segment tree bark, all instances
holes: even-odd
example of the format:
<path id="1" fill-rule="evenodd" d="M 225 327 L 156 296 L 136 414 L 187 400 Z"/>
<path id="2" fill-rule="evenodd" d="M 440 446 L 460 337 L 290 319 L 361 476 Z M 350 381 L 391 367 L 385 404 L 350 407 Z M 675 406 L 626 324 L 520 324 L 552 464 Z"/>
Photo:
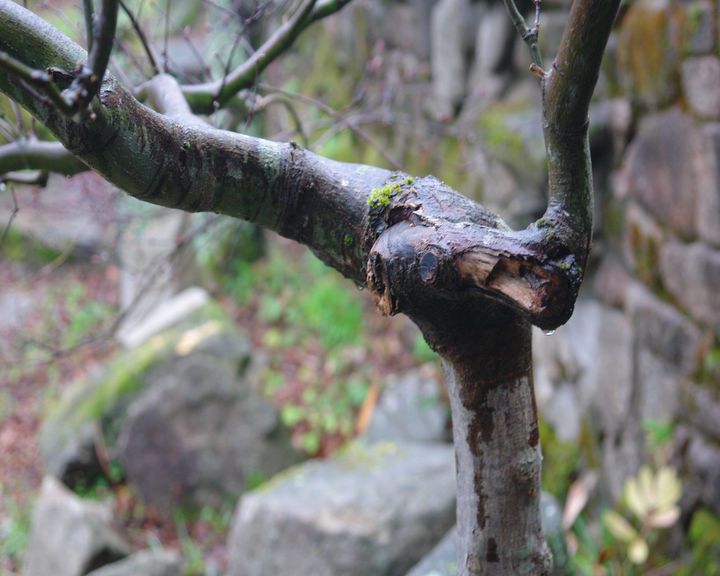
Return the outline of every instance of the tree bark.
<path id="1" fill-rule="evenodd" d="M 451 404 L 457 471 L 458 576 L 541 574 L 551 574 L 552 561 L 542 533 L 539 504 L 541 460 L 537 415 L 529 354 L 530 330 L 528 325 L 521 322 L 507 336 L 509 340 L 502 342 L 509 352 L 517 354 L 518 373 L 509 374 L 498 382 L 483 382 L 482 362 L 475 368 L 445 362 L 445 374 Z M 486 356 L 486 345 L 478 343 L 477 360 Z"/>

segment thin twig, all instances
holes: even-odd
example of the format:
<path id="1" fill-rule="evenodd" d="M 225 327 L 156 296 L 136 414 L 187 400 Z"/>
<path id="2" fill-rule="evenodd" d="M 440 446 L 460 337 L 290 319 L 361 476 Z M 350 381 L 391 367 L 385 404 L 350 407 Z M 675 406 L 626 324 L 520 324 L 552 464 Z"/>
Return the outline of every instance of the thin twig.
<path id="1" fill-rule="evenodd" d="M 16 194 L 13 188 L 11 186 L 10 190 L 13 206 L 9 217 L 0 236 L 0 248 L 4 243 L 5 239 L 16 216 L 19 211 Z M 4 188 L 4 185 L 0 187 L 0 188 Z"/>
<path id="2" fill-rule="evenodd" d="M 97 94 L 102 83 L 110 58 L 114 43 L 117 22 L 118 0 L 103 0 L 98 21 L 94 22 L 92 47 L 89 53 L 87 63 L 76 76 L 71 85 L 67 90 L 64 95 L 73 107 L 73 111 L 81 110 L 87 106 Z"/>
<path id="3" fill-rule="evenodd" d="M 267 66 L 271 62 L 285 49 L 285 45 L 292 42 L 301 30 L 303 22 L 313 10 L 316 0 L 305 0 L 292 17 L 272 35 L 270 39 L 264 43 L 260 49 L 250 56 L 243 65 L 231 73 L 229 69 L 230 58 L 228 61 L 228 66 L 220 84 L 218 91 L 214 98 L 214 106 L 219 106 L 222 102 L 226 87 L 230 89 L 226 92 L 236 94 L 238 90 L 236 86 L 239 82 L 243 83 L 248 82 L 248 78 L 252 77 L 253 84 L 257 77 Z"/>
<path id="4" fill-rule="evenodd" d="M 54 105 L 62 112 L 66 114 L 70 114 L 74 113 L 74 108 L 61 92 L 53 81 L 53 77 L 48 72 L 32 69 L 3 51 L 0 51 L 0 68 L 15 76 L 20 80 L 31 86 L 40 90 L 44 96 L 46 96 L 45 100 L 50 102 Z"/>
<path id="5" fill-rule="evenodd" d="M 275 93 L 258 99 L 257 103 L 251 108 L 248 123 L 254 114 L 261 112 L 273 104 L 278 104 L 283 106 L 294 123 L 297 132 L 300 138 L 302 146 L 309 147 L 309 141 L 307 135 L 304 131 L 302 121 L 290 98 L 280 93 Z"/>
<path id="6" fill-rule="evenodd" d="M 183 86 L 183 90 L 193 110 L 197 112 L 211 113 L 224 105 L 240 91 L 251 86 L 270 63 L 291 46 L 303 31 L 313 23 L 338 11 L 352 0 L 324 0 L 317 2 L 305 2 L 292 17 L 276 30 L 272 35 L 248 60 L 222 79 L 203 84 Z"/>
<path id="7" fill-rule="evenodd" d="M 542 69 L 543 65 L 542 58 L 539 48 L 538 41 L 540 18 L 540 12 L 541 0 L 533 0 L 535 7 L 535 20 L 532 28 L 528 28 L 524 18 L 518 9 L 514 0 L 504 0 L 505 5 L 513 24 L 520 35 L 529 48 L 534 65 Z"/>
<path id="8" fill-rule="evenodd" d="M 387 163 L 395 170 L 402 170 L 402 165 L 386 152 L 382 146 L 375 141 L 373 137 L 349 120 L 346 116 L 319 100 L 303 95 L 265 84 L 259 84 L 261 89 L 271 93 L 278 93 L 293 99 L 315 106 L 327 114 L 333 117 L 345 125 L 354 133 L 369 145 L 374 148 Z"/>
<path id="9" fill-rule="evenodd" d="M 121 7 L 129 19 L 133 28 L 139 39 L 147 56 L 149 62 L 153 70 L 154 75 L 160 74 L 160 70 L 158 66 L 157 61 L 149 44 L 147 38 L 142 29 L 139 23 L 134 16 L 123 0 L 118 0 Z"/>

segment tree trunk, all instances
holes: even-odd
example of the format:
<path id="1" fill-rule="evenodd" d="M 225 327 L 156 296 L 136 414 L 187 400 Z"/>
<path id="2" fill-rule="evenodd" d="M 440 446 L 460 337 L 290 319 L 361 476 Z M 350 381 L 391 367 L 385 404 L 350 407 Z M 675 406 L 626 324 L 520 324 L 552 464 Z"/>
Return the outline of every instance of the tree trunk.
<path id="1" fill-rule="evenodd" d="M 549 574 L 551 570 L 551 558 L 542 533 L 539 509 L 541 458 L 530 354 L 530 325 L 520 325 L 503 345 L 517 354 L 518 372 L 500 381 L 486 382 L 477 379 L 477 374 L 462 365 L 444 364 L 452 412 L 457 471 L 458 576 L 492 575 Z M 479 343 L 477 358 L 483 358 L 483 343 Z"/>
<path id="2" fill-rule="evenodd" d="M 442 357 L 451 406 L 457 471 L 458 576 L 500 575 L 505 576 L 550 574 L 552 570 L 551 555 L 543 537 L 540 516 L 540 493 L 541 452 L 532 374 L 531 324 L 508 306 L 491 302 L 470 306 L 462 302 L 439 301 L 407 312 L 420 327 L 429 343 Z"/>

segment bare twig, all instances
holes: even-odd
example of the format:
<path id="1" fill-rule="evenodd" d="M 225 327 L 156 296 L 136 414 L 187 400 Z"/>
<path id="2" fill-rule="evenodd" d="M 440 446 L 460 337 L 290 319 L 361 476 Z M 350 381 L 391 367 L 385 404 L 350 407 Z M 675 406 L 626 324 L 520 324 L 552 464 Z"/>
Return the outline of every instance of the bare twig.
<path id="1" fill-rule="evenodd" d="M 210 113 L 223 106 L 241 90 L 251 86 L 268 65 L 293 44 L 302 31 L 314 22 L 335 13 L 352 0 L 327 0 L 319 2 L 312 0 L 306 0 L 290 19 L 283 24 L 247 61 L 218 81 L 203 84 L 183 86 L 183 90 L 193 110 L 197 112 Z"/>
<path id="2" fill-rule="evenodd" d="M 377 151 L 380 155 L 390 166 L 396 170 L 402 170 L 401 164 L 386 152 L 383 146 L 376 142 L 373 137 L 359 127 L 346 116 L 319 100 L 303 95 L 265 84 L 260 84 L 259 87 L 266 92 L 281 94 L 292 99 L 309 104 L 316 107 L 325 113 L 331 116 L 343 124 L 360 138 Z"/>
<path id="3" fill-rule="evenodd" d="M 528 28 L 524 18 L 517 8 L 514 0 L 504 0 L 505 5 L 513 24 L 518 32 L 529 48 L 534 65 L 542 69 L 543 64 L 538 44 L 541 0 L 533 0 L 535 7 L 535 20 L 532 28 Z"/>
<path id="4" fill-rule="evenodd" d="M 0 234 L 0 247 L 4 244 L 5 239 L 19 210 L 17 199 L 14 189 L 10 188 L 10 192 L 12 200 L 13 206 L 9 217 L 3 229 L 2 234 Z M 0 190 L 6 186 L 4 184 L 0 185 Z"/>
<path id="5" fill-rule="evenodd" d="M 51 74 L 45 71 L 36 70 L 27 66 L 14 58 L 5 52 L 0 51 L 0 68 L 14 76 L 21 82 L 41 93 L 37 95 L 40 100 L 55 106 L 62 112 L 66 114 L 70 114 L 74 113 L 74 108 L 60 91 L 54 82 Z"/>
<path id="6" fill-rule="evenodd" d="M 296 130 L 304 147 L 308 147 L 309 143 L 307 135 L 304 130 L 302 121 L 290 98 L 280 93 L 275 93 L 258 99 L 254 104 L 250 111 L 249 119 L 255 114 L 261 112 L 273 104 L 278 104 L 284 107 L 290 117 L 295 125 Z"/>
<path id="7" fill-rule="evenodd" d="M 76 76 L 73 82 L 64 95 L 67 100 L 71 103 L 75 111 L 80 110 L 88 105 L 96 95 L 102 82 L 108 65 L 114 42 L 117 22 L 118 0 L 103 0 L 100 15 L 98 21 L 93 20 L 92 46 L 89 53 L 87 63 Z"/>
<path id="8" fill-rule="evenodd" d="M 128 17 L 134 30 L 140 41 L 155 75 L 159 74 L 160 70 L 152 49 L 138 21 L 123 0 L 118 0 L 120 6 Z"/>

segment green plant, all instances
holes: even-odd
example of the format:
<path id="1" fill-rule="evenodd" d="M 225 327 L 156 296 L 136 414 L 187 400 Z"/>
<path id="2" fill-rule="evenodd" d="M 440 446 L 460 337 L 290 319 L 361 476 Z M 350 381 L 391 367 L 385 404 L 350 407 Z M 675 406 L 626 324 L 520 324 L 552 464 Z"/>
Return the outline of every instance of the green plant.
<path id="1" fill-rule="evenodd" d="M 692 547 L 689 565 L 679 570 L 676 576 L 720 576 L 720 518 L 708 510 L 702 508 L 693 513 L 689 531 L 689 539 Z"/>
<path id="2" fill-rule="evenodd" d="M 589 575 L 600 574 L 621 574 L 629 576 L 640 574 L 643 570 L 664 565 L 667 561 L 663 554 L 662 539 L 663 531 L 674 525 L 680 517 L 679 501 L 682 493 L 682 485 L 674 469 L 664 466 L 654 471 L 648 467 L 643 467 L 636 477 L 628 479 L 624 488 L 622 501 L 616 508 L 604 510 L 601 515 L 602 521 L 600 534 L 593 535 L 585 520 L 579 517 L 574 526 L 574 533 L 579 544 L 579 552 L 571 560 L 576 573 Z"/>
<path id="3" fill-rule="evenodd" d="M 6 506 L 5 514 L 0 517 L 0 558 L 12 566 L 17 568 L 19 572 L 22 557 L 29 541 L 31 519 L 30 514 L 30 506 L 22 506 L 11 496 L 3 493 L 2 485 L 0 487 L 0 498 Z M 0 574 L 3 568 L 0 564 Z"/>
<path id="4" fill-rule="evenodd" d="M 184 562 L 183 569 L 183 576 L 203 576 L 205 573 L 205 563 L 204 554 L 202 548 L 191 536 L 188 527 L 188 521 L 185 514 L 181 509 L 174 512 L 174 521 L 180 547 Z"/>
<path id="5" fill-rule="evenodd" d="M 298 437 L 301 448 L 311 455 L 317 454 L 320 449 L 323 437 L 327 435 L 335 435 L 348 439 L 354 431 L 355 413 L 362 404 L 367 393 L 368 385 L 363 379 L 351 378 L 347 382 L 323 388 L 316 385 L 309 385 L 302 394 L 302 403 L 287 403 L 281 409 L 281 419 L 286 426 L 300 430 Z"/>

